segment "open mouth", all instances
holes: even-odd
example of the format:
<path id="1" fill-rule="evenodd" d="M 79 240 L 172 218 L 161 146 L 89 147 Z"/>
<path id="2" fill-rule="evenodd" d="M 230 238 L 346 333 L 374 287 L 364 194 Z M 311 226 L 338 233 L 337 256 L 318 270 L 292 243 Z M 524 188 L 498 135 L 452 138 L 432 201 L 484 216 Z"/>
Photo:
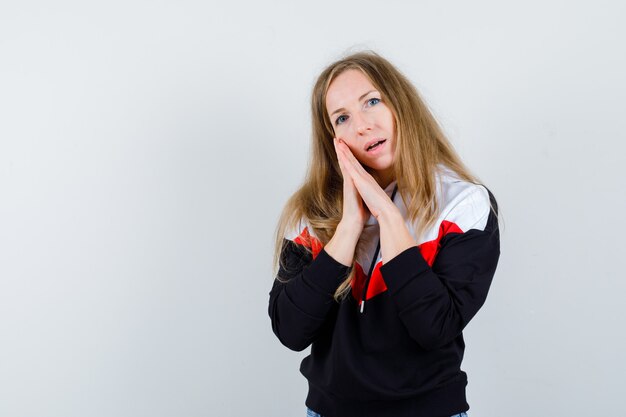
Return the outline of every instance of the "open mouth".
<path id="1" fill-rule="evenodd" d="M 373 150 L 381 146 L 387 140 L 383 139 L 375 143 L 368 147 L 366 151 L 368 152 Z"/>

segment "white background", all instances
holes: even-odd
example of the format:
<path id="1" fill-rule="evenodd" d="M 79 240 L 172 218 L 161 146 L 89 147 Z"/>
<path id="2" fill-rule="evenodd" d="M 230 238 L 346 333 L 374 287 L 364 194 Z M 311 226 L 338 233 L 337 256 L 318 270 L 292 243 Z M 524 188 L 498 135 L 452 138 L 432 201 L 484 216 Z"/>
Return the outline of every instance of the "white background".
<path id="1" fill-rule="evenodd" d="M 284 348 L 272 333 L 267 311 L 274 227 L 283 204 L 302 181 L 308 157 L 310 133 L 309 98 L 314 79 L 324 66 L 348 52 L 370 47 L 389 59 L 416 84 L 462 157 L 498 198 L 503 219 L 500 263 L 486 304 L 465 330 L 467 348 L 463 369 L 469 373 L 468 397 L 471 417 L 602 416 L 624 413 L 624 270 L 625 194 L 623 188 L 626 119 L 624 115 L 626 59 L 623 2 L 615 1 L 418 1 L 231 2 L 183 1 L 36 2 L 3 0 L 0 4 L 0 415 L 8 417 L 45 416 L 303 416 L 307 382 L 297 371 L 303 355 Z"/>

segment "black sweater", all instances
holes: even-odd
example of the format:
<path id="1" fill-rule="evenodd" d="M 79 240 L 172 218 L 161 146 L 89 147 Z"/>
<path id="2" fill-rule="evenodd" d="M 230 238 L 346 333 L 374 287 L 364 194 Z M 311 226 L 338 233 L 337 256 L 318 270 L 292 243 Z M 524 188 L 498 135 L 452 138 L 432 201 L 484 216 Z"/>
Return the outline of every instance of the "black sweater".
<path id="1" fill-rule="evenodd" d="M 464 351 L 463 329 L 484 303 L 498 262 L 500 251 L 498 222 L 488 202 L 497 210 L 495 198 L 485 187 L 458 180 L 451 171 L 441 167 L 437 191 L 442 210 L 436 225 L 417 238 L 410 222 L 406 224 L 419 245 L 407 249 L 383 265 L 379 253 L 372 262 L 377 247 L 379 228 L 373 216 L 366 224 L 355 253 L 355 277 L 350 295 L 338 303 L 333 300 L 333 293 L 350 272 L 350 268 L 339 263 L 328 254 L 304 219 L 298 229 L 285 235 L 281 258 L 288 268 L 280 267 L 279 274 L 286 282 L 275 280 L 270 293 L 269 310 L 273 331 L 283 344 L 292 350 L 301 351 L 311 345 L 311 354 L 302 361 L 300 371 L 308 380 L 310 386 L 305 405 L 326 417 L 426 417 L 449 416 L 470 409 L 465 397 L 466 375 L 460 368 Z M 398 193 L 393 200 L 406 217 L 406 208 Z M 385 190 L 391 196 L 396 184 L 394 180 Z M 372 274 L 367 272 L 373 262 Z M 364 291 L 366 303 L 361 302 Z"/>

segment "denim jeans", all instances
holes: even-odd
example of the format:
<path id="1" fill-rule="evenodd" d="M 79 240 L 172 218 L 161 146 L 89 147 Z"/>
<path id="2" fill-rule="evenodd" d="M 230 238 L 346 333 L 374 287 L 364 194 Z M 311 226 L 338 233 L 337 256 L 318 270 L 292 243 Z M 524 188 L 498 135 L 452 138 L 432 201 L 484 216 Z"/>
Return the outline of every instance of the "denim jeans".
<path id="1" fill-rule="evenodd" d="M 309 417 L 323 417 L 323 416 L 319 414 L 308 408 L 307 407 L 307 412 L 306 416 Z M 468 417 L 468 414 L 464 412 L 462 412 L 462 413 L 451 416 L 452 417 Z"/>

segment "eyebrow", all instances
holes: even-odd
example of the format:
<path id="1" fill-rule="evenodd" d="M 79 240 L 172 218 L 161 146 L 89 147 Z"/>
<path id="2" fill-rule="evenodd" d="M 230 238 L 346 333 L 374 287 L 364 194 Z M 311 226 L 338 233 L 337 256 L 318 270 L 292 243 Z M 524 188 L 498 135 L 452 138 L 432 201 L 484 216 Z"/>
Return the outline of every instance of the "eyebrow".
<path id="1" fill-rule="evenodd" d="M 377 90 L 373 89 L 375 90 L 371 90 L 365 93 L 359 97 L 358 101 L 360 101 L 369 94 L 373 92 L 377 92 Z M 333 115 L 342 111 L 345 111 L 345 108 L 340 108 L 336 110 L 330 115 L 332 117 Z"/>

